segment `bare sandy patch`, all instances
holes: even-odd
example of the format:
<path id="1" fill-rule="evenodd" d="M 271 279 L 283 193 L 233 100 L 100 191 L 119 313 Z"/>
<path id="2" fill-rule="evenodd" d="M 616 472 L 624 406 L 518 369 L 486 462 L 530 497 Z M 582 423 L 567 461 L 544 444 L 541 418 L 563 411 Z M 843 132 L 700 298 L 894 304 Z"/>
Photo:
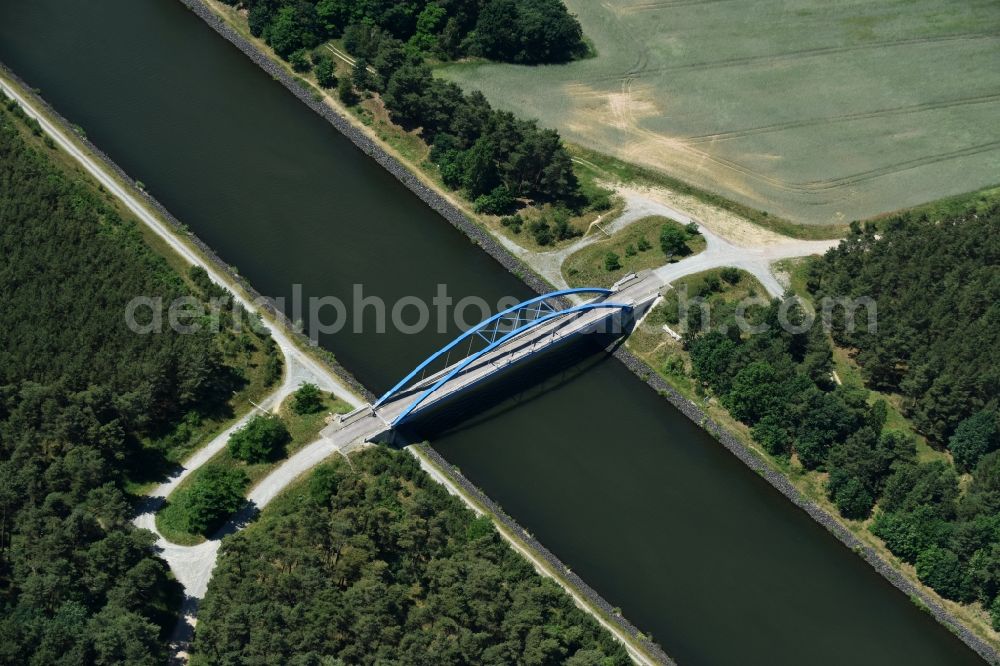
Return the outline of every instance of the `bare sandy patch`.
<path id="1" fill-rule="evenodd" d="M 626 131 L 640 130 L 639 120 L 661 116 L 663 111 L 655 101 L 652 87 L 647 85 L 635 85 L 631 79 L 624 79 L 619 90 L 603 90 L 581 83 L 565 84 L 564 89 L 574 107 L 570 114 L 569 123 L 582 129 L 587 133 L 594 133 L 609 126 Z"/>
<path id="2" fill-rule="evenodd" d="M 755 181 L 761 177 L 750 169 L 721 158 L 712 153 L 713 145 L 698 148 L 685 138 L 663 134 L 644 126 L 646 121 L 660 118 L 668 112 L 665 101 L 656 97 L 656 88 L 627 77 L 622 80 L 619 88 L 612 90 L 602 89 L 578 82 L 564 84 L 563 89 L 570 103 L 563 125 L 587 144 L 633 163 L 654 168 L 667 173 L 683 172 L 697 174 L 705 180 L 726 187 L 758 205 L 762 205 Z"/>
<path id="3" fill-rule="evenodd" d="M 653 187 L 624 186 L 620 185 L 616 188 L 625 198 L 636 197 L 649 199 L 675 209 L 696 220 L 717 235 L 735 245 L 746 247 L 756 247 L 788 244 L 789 238 L 759 226 L 736 214 L 721 208 L 707 204 L 692 196 L 683 194 L 661 186 Z"/>

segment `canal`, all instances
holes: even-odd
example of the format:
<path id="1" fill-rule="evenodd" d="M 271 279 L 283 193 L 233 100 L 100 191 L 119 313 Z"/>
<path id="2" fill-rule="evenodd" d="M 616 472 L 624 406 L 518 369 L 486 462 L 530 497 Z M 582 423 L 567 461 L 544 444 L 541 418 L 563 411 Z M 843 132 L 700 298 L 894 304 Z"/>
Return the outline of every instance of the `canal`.
<path id="1" fill-rule="evenodd" d="M 548 377 L 542 384 L 440 434 L 434 446 L 681 664 L 904 664 L 908 666 L 982 663 L 972 652 L 728 452 L 613 360 L 593 355 L 574 368 Z M 0 57 L 57 108 L 266 295 L 290 297 L 297 283 L 306 295 L 333 295 L 348 301 L 356 286 L 391 303 L 407 295 L 430 300 L 443 284 L 451 297 L 479 296 L 494 304 L 503 296 L 525 297 L 527 289 L 175 0 L 0 1 Z M 320 342 L 375 393 L 385 389 L 450 336 L 431 330 L 412 335 L 376 332 L 371 308 L 363 329 L 324 336 Z"/>

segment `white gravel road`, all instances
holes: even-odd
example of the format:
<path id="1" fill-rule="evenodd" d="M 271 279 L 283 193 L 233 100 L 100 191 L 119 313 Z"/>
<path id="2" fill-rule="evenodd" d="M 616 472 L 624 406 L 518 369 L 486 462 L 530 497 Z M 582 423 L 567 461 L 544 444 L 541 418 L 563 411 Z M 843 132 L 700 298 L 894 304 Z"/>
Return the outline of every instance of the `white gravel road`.
<path id="1" fill-rule="evenodd" d="M 780 283 L 771 265 L 777 260 L 821 254 L 838 244 L 839 240 L 810 241 L 793 239 L 768 232 L 758 235 L 768 238 L 766 243 L 746 245 L 725 238 L 709 229 L 699 220 L 640 191 L 620 188 L 617 193 L 625 199 L 626 204 L 623 213 L 604 228 L 612 234 L 645 217 L 657 215 L 685 224 L 695 222 L 706 241 L 706 249 L 702 252 L 674 263 L 668 263 L 652 271 L 666 285 L 682 277 L 707 270 L 729 266 L 745 270 L 758 279 L 771 296 L 781 296 L 786 286 Z M 559 289 L 568 287 L 561 271 L 562 265 L 569 256 L 586 246 L 605 239 L 606 235 L 597 233 L 589 235 L 559 250 L 537 253 L 527 250 L 508 238 L 498 235 L 502 244 Z"/>

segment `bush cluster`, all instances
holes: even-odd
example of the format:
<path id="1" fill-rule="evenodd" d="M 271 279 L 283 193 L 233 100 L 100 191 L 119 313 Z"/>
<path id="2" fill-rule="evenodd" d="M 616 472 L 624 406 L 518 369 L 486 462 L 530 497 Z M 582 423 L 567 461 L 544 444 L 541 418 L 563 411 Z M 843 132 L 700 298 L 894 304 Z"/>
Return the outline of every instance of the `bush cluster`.
<path id="1" fill-rule="evenodd" d="M 290 435 L 284 423 L 278 416 L 271 414 L 259 414 L 253 416 L 245 425 L 230 436 L 227 445 L 230 454 L 235 458 L 250 463 L 257 463 L 273 461 L 284 456 L 284 448 L 290 439 Z"/>

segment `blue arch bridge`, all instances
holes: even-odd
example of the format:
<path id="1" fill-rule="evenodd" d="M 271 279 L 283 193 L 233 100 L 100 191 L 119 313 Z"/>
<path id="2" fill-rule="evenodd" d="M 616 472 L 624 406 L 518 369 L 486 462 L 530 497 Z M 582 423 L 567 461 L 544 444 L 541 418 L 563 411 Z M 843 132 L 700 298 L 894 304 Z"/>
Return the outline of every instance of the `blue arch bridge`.
<path id="1" fill-rule="evenodd" d="M 639 318 L 657 297 L 659 282 L 650 277 L 642 278 L 633 275 L 624 277 L 613 289 L 580 288 L 555 291 L 527 300 L 490 317 L 464 332 L 423 361 L 376 401 L 339 418 L 340 427 L 360 432 L 368 440 L 375 439 L 399 427 L 419 414 L 520 363 L 580 335 L 594 333 L 616 336 L 624 334 L 628 322 Z"/>

